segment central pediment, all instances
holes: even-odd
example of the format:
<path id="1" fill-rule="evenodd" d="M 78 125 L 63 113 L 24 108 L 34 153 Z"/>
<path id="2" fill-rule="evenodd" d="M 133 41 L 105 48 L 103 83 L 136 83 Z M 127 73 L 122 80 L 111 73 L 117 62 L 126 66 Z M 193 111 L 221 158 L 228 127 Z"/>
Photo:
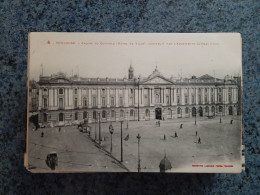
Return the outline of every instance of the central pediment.
<path id="1" fill-rule="evenodd" d="M 163 78 L 159 76 L 152 78 L 147 80 L 142 83 L 143 84 L 172 84 L 172 82 L 171 82 L 167 79 Z"/>

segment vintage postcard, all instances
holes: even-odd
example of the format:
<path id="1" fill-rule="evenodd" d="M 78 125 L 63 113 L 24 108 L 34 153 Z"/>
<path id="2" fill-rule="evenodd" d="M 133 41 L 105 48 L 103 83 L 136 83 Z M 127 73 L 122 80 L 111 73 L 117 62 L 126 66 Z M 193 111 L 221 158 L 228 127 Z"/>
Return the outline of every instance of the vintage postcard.
<path id="1" fill-rule="evenodd" d="M 28 97 L 27 150 L 25 156 L 25 167 L 32 172 L 161 172 L 184 173 L 240 173 L 243 168 L 242 123 L 242 44 L 240 33 L 195 33 L 191 34 L 159 33 L 43 33 L 29 33 L 28 60 Z"/>

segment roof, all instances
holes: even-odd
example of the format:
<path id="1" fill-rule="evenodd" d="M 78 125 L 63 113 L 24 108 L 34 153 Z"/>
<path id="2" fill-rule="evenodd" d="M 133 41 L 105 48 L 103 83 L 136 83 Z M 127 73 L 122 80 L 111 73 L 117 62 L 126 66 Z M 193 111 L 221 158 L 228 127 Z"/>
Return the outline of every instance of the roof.
<path id="1" fill-rule="evenodd" d="M 199 76 L 199 79 L 208 80 L 214 80 L 215 78 L 207 74 L 205 74 L 206 75 L 202 75 L 200 78 Z"/>

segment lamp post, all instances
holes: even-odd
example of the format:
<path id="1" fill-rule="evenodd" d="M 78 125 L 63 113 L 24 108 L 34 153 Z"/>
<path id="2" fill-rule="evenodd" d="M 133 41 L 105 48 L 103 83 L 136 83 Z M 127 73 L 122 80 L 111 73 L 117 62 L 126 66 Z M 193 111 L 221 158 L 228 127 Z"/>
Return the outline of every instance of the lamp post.
<path id="1" fill-rule="evenodd" d="M 121 122 L 121 162 L 123 162 L 123 141 L 122 128 L 123 121 L 119 121 Z"/>
<path id="2" fill-rule="evenodd" d="M 220 112 L 220 124 L 222 122 L 221 119 L 222 112 Z"/>
<path id="3" fill-rule="evenodd" d="M 127 116 L 127 130 L 128 128 L 128 112 L 126 112 Z"/>
<path id="4" fill-rule="evenodd" d="M 111 135 L 111 143 L 110 152 L 112 155 L 112 135 L 114 131 L 112 124 L 110 124 L 109 127 L 109 131 Z"/>
<path id="5" fill-rule="evenodd" d="M 197 112 L 195 108 L 195 126 L 196 124 L 196 112 Z"/>
<path id="6" fill-rule="evenodd" d="M 139 133 L 138 134 L 137 138 L 138 140 L 138 172 L 141 172 L 140 159 L 140 141 L 141 137 Z"/>
<path id="7" fill-rule="evenodd" d="M 98 113 L 99 121 L 99 144 L 101 144 L 101 139 L 102 141 L 101 137 L 102 139 L 101 134 L 101 125 L 100 116 L 100 112 Z"/>
<path id="8" fill-rule="evenodd" d="M 95 141 L 97 141 L 97 126 L 96 128 L 97 120 L 97 115 L 95 113 Z"/>

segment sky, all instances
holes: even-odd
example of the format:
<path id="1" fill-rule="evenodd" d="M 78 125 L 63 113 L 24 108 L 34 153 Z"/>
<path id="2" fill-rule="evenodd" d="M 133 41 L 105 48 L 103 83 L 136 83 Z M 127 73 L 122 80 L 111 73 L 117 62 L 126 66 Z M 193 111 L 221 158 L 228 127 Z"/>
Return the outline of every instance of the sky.
<path id="1" fill-rule="evenodd" d="M 218 78 L 222 78 L 226 75 L 241 75 L 242 66 L 241 41 L 240 33 L 210 33 L 206 34 L 200 33 L 191 34 L 183 33 L 89 33 L 30 33 L 29 38 L 29 58 L 28 66 L 30 79 L 39 80 L 39 75 L 48 76 L 60 72 L 66 73 L 68 75 L 77 74 L 81 77 L 100 78 L 122 78 L 128 75 L 128 69 L 131 63 L 134 70 L 134 76 L 139 76 L 146 77 L 150 75 L 157 65 L 159 71 L 167 78 L 172 76 L 176 77 L 181 76 L 184 78 L 194 75 L 198 77 L 207 74 Z"/>

